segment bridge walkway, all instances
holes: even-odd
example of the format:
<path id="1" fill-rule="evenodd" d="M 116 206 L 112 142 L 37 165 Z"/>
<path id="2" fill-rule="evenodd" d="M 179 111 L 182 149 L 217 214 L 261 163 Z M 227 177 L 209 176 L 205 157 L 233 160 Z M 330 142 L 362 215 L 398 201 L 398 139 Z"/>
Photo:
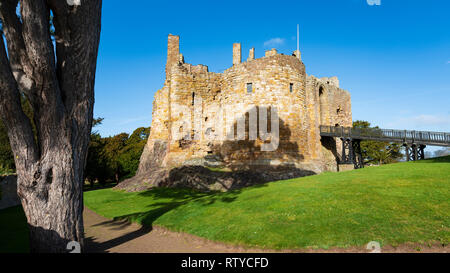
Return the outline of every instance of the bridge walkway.
<path id="1" fill-rule="evenodd" d="M 450 133 L 439 132 L 419 131 L 370 128 L 356 128 L 332 126 L 322 126 L 320 128 L 320 135 L 323 137 L 333 137 L 340 138 L 343 142 L 343 148 L 341 162 L 343 164 L 354 164 L 356 168 L 363 168 L 364 164 L 361 153 L 360 142 L 363 140 L 369 140 L 387 142 L 401 143 L 405 148 L 407 161 L 409 161 L 425 159 L 424 149 L 428 146 L 435 146 L 450 147 Z"/>

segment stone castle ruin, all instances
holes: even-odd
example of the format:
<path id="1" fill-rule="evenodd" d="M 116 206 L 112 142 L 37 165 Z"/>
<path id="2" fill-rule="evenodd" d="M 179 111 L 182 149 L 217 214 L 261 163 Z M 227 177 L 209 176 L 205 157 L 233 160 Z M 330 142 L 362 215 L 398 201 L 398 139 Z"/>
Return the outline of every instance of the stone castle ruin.
<path id="1" fill-rule="evenodd" d="M 206 65 L 192 65 L 185 62 L 179 46 L 179 36 L 169 35 L 166 70 L 166 80 L 163 88 L 156 93 L 153 105 L 151 132 L 146 146 L 142 155 L 137 176 L 119 187 L 134 190 L 142 189 L 148 186 L 164 186 L 196 184 L 195 188 L 228 189 L 249 184 L 245 181 L 286 178 L 329 171 L 337 171 L 342 143 L 334 138 L 321 138 L 319 129 L 320 125 L 352 127 L 351 98 L 349 92 L 339 88 L 339 81 L 337 77 L 319 78 L 306 74 L 305 66 L 301 59 L 301 53 L 297 49 L 291 56 L 278 53 L 276 49 L 266 51 L 264 57 L 256 59 L 253 47 L 246 61 L 242 61 L 241 43 L 233 44 L 233 65 L 222 73 L 209 72 Z M 203 167 L 226 167 L 236 172 L 217 174 Z"/>

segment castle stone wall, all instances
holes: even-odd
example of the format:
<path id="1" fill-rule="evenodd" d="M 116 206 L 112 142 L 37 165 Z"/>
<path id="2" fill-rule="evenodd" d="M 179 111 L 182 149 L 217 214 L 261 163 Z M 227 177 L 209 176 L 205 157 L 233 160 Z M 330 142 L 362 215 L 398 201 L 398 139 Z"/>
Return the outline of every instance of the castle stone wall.
<path id="1" fill-rule="evenodd" d="M 340 155 L 340 141 L 335 139 L 321 139 L 319 129 L 320 125 L 352 126 L 352 122 L 350 93 L 339 88 L 339 81 L 336 77 L 319 79 L 313 76 L 306 75 L 305 67 L 298 51 L 292 56 L 280 54 L 274 49 L 267 51 L 265 57 L 254 59 L 254 49 L 251 49 L 248 60 L 242 63 L 241 44 L 233 44 L 233 66 L 221 73 L 208 72 L 208 66 L 185 64 L 179 49 L 179 36 L 169 35 L 166 80 L 163 88 L 157 92 L 153 106 L 151 132 L 148 143 L 141 158 L 139 173 L 141 174 L 154 167 L 164 167 L 171 168 L 184 165 L 205 163 L 205 158 L 213 157 L 223 164 L 233 168 L 249 168 L 265 166 L 286 166 L 310 170 L 316 173 L 326 170 L 337 170 L 337 162 Z M 250 129 L 252 117 L 261 118 L 257 112 L 265 107 L 277 110 L 279 121 L 279 136 L 277 149 L 273 151 L 262 151 L 262 145 L 268 143 L 260 138 L 254 139 Z M 226 139 L 233 131 L 235 140 Z M 238 134 L 240 126 L 245 129 L 242 135 Z"/>

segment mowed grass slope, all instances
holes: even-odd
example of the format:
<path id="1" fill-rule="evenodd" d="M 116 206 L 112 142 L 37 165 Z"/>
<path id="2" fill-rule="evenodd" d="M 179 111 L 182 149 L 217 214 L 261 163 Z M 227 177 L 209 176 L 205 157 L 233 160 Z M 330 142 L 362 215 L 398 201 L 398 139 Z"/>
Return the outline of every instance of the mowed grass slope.
<path id="1" fill-rule="evenodd" d="M 137 193 L 128 193 L 116 191 L 110 189 L 85 192 L 85 203 L 89 208 L 108 218 L 126 218 L 144 225 L 159 225 L 175 231 L 181 231 L 218 241 L 242 245 L 276 249 L 319 248 L 362 246 L 371 241 L 377 241 L 384 245 L 397 245 L 410 242 L 427 243 L 438 242 L 445 245 L 450 242 L 450 156 L 440 159 L 388 165 L 340 173 L 327 173 L 315 176 L 276 182 L 232 192 L 208 194 L 192 192 L 187 190 L 159 189 Z"/>

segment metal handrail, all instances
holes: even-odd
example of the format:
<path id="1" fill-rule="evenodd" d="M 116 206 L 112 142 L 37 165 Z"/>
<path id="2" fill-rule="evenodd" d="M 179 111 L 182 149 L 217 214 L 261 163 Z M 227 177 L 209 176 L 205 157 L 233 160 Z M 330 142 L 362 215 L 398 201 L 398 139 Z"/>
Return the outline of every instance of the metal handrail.
<path id="1" fill-rule="evenodd" d="M 320 134 L 323 136 L 330 136 L 334 137 L 358 139 L 373 140 L 407 143 L 411 143 L 440 146 L 450 146 L 450 133 L 440 132 L 418 131 L 388 129 L 372 128 L 355 128 L 347 127 L 325 126 L 321 125 L 320 128 Z"/>

